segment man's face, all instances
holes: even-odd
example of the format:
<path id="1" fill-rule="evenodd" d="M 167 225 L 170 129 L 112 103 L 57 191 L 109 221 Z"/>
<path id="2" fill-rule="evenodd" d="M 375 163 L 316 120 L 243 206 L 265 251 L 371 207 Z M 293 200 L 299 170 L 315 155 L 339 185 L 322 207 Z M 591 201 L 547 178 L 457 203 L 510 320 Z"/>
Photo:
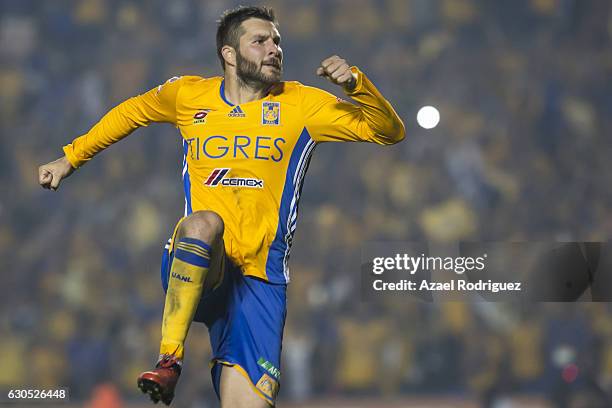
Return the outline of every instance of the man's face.
<path id="1" fill-rule="evenodd" d="M 282 50 L 280 46 L 280 35 L 276 27 L 272 22 L 255 18 L 251 18 L 243 22 L 241 27 L 244 33 L 240 38 L 240 42 L 239 49 L 236 56 L 236 66 L 237 76 L 244 82 L 248 84 L 259 85 L 271 85 L 280 81 L 282 73 Z"/>

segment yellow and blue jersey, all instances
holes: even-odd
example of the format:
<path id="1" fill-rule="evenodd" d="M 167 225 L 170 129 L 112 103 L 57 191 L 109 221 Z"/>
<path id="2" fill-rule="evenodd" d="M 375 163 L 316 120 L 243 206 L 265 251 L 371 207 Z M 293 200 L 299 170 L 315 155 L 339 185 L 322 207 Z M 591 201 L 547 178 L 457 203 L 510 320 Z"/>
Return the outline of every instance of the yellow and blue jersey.
<path id="1" fill-rule="evenodd" d="M 392 107 L 362 72 L 352 67 L 357 76 L 357 86 L 347 95 L 356 101 L 356 106 L 322 90 L 295 82 L 282 82 L 273 87 L 265 98 L 234 106 L 225 98 L 223 77 L 204 78 L 196 76 L 175 77 L 144 94 L 131 98 L 112 109 L 88 132 L 64 147 L 65 154 L 75 169 L 90 160 L 95 154 L 126 136 L 136 129 L 154 122 L 168 122 L 174 124 L 181 133 L 184 153 L 182 174 L 185 196 L 185 216 L 199 210 L 211 210 L 219 214 L 225 222 L 224 240 L 226 252 L 233 262 L 241 267 L 244 274 L 257 277 L 273 283 L 289 282 L 288 260 L 296 225 L 301 188 L 312 153 L 318 143 L 332 141 L 362 141 L 388 145 L 398 142 L 404 138 L 404 125 Z"/>

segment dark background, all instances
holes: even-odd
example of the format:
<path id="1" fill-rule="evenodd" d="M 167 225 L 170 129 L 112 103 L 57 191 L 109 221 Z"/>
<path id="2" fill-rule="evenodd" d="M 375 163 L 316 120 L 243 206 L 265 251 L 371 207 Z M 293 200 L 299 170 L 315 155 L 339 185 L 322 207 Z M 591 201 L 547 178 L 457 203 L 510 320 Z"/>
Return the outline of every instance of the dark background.
<path id="1" fill-rule="evenodd" d="M 349 1 L 270 1 L 279 18 L 285 56 L 285 78 L 341 93 L 314 74 L 321 59 L 337 53 L 366 72 L 403 118 L 407 129 L 407 140 L 393 147 L 330 143 L 317 147 L 302 194 L 300 221 L 292 253 L 289 314 L 285 334 L 281 407 L 310 401 L 311 406 L 340 405 L 326 400 L 372 401 L 370 406 L 382 407 L 381 401 L 427 398 L 433 406 L 466 406 L 501 406 L 505 398 L 532 398 L 516 406 L 610 407 L 603 397 L 612 384 L 612 321 L 609 304 L 418 303 L 395 297 L 365 304 L 358 299 L 361 246 L 374 240 L 452 243 L 461 240 L 504 241 L 606 241 L 612 232 L 611 173 L 608 165 L 612 156 L 612 8 L 609 0 L 544 0 L 490 1 L 481 0 L 357 0 Z M 6 0 L 0 1 L 0 268 L 3 284 L 0 299 L 0 388 L 70 386 L 74 404 L 143 404 L 135 386 L 137 375 L 156 361 L 163 297 L 159 279 L 159 255 L 183 209 L 180 136 L 174 127 L 163 124 L 140 130 L 75 173 L 55 194 L 37 185 L 37 167 L 62 155 L 60 147 L 88 130 L 107 110 L 129 97 L 152 88 L 174 75 L 220 75 L 214 42 L 215 22 L 223 10 L 238 4 L 232 1 Z M 207 364 L 209 349 L 205 328 L 194 325 L 188 339 L 186 369 L 179 385 L 176 406 L 214 407 Z M 422 105 L 435 105 L 441 112 L 441 124 L 430 132 L 418 127 L 414 117 Z"/>

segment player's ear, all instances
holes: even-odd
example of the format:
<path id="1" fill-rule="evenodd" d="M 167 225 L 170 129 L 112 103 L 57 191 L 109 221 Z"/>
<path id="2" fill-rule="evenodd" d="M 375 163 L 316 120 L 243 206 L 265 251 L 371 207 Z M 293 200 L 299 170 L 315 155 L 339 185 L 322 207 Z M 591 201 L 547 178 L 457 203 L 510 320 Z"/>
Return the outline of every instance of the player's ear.
<path id="1" fill-rule="evenodd" d="M 235 66 L 236 64 L 236 52 L 233 47 L 229 46 L 230 45 L 226 45 L 221 48 L 221 53 L 225 61 L 228 65 Z"/>

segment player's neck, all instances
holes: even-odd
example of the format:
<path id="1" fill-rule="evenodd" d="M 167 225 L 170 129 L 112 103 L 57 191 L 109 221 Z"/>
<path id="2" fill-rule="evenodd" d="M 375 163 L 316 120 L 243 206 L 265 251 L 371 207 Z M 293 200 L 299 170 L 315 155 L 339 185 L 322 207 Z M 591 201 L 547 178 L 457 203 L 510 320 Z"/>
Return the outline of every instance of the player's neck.
<path id="1" fill-rule="evenodd" d="M 234 105 L 238 105 L 264 98 L 270 92 L 271 85 L 267 84 L 254 85 L 245 83 L 235 76 L 227 75 L 224 79 L 224 86 L 225 98 Z"/>

